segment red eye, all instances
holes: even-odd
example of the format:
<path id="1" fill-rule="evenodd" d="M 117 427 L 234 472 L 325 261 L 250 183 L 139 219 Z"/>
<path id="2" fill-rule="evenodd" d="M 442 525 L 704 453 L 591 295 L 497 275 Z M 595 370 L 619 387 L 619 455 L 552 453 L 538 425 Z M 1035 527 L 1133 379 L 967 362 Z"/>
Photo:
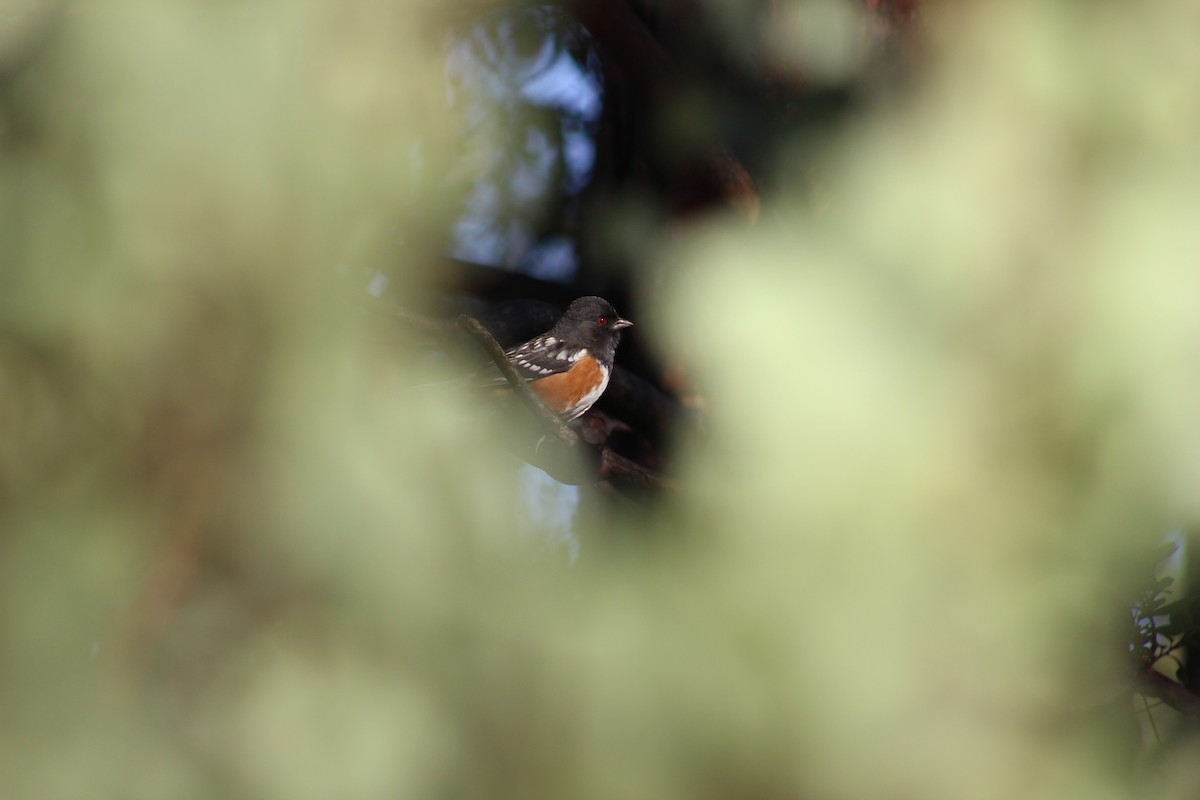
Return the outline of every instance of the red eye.
<path id="1" fill-rule="evenodd" d="M 607 321 L 605 317 L 601 316 L 602 317 L 597 317 L 595 321 L 597 325 L 602 326 L 606 325 Z"/>

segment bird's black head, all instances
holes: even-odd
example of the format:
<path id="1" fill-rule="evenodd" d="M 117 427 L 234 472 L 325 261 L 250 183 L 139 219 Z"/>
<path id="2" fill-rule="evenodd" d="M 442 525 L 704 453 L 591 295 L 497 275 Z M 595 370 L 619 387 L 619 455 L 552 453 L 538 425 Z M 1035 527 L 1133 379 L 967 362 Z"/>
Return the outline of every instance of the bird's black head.
<path id="1" fill-rule="evenodd" d="M 630 327 L 632 323 L 620 317 L 612 306 L 604 299 L 594 296 L 580 297 L 572 302 L 563 316 L 555 326 L 551 333 L 561 339 L 591 348 L 599 355 L 607 355 L 610 359 L 620 339 L 620 330 Z"/>

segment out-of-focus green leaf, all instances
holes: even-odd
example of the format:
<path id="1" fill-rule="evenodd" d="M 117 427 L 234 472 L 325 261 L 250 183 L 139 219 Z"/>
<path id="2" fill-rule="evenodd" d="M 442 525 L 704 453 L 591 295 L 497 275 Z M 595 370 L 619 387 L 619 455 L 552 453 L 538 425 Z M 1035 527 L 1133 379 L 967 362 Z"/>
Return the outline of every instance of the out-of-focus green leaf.
<path id="1" fill-rule="evenodd" d="M 647 273 L 637 330 L 693 373 L 709 404 L 705 436 L 684 443 L 678 464 L 683 492 L 646 519 L 580 515 L 585 557 L 570 570 L 520 530 L 515 471 L 479 404 L 455 392 L 420 391 L 417 356 L 379 340 L 340 294 L 337 265 L 393 272 L 402 298 L 424 283 L 454 194 L 444 184 L 454 123 L 444 111 L 441 43 L 414 5 L 360 0 L 338 4 L 179 2 L 66 5 L 26 70 L 6 78 L 0 124 L 0 792 L 5 797 L 500 797 L 1127 798 L 1137 745 L 1126 659 L 1129 611 L 1148 575 L 1135 573 L 1165 531 L 1197 516 L 1200 251 L 1196 225 L 1200 79 L 1184 10 L 1171 3 L 984 2 L 946 14 L 910 96 L 865 116 L 824 149 L 815 193 L 783 167 L 757 227 L 722 220 L 665 235 Z M 788 10 L 795 19 L 844 36 L 848 17 L 822 3 Z M 1194 797 L 1194 776 L 1181 769 L 1163 796 Z M 1168 631 L 1184 633 L 1191 606 L 1171 603 Z M 821 61 L 833 75 L 851 68 L 834 47 Z"/>

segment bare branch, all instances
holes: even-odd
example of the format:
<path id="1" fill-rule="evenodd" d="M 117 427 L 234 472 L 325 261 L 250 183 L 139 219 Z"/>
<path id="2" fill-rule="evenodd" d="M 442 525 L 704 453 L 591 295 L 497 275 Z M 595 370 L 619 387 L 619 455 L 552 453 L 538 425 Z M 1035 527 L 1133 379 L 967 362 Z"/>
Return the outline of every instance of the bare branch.
<path id="1" fill-rule="evenodd" d="M 629 482 L 657 489 L 668 490 L 674 492 L 680 491 L 676 482 L 667 477 L 617 453 L 605 445 L 601 450 L 599 475 L 602 479 L 615 478 Z"/>
<path id="2" fill-rule="evenodd" d="M 503 349 L 485 326 L 473 317 L 464 314 L 457 317 L 460 327 L 475 336 L 483 345 L 488 352 L 496 366 L 531 413 L 540 421 L 547 431 L 568 445 L 576 445 L 579 440 L 578 435 L 563 422 L 560 417 L 549 410 L 512 365 Z"/>
<path id="3" fill-rule="evenodd" d="M 1170 707 L 1190 717 L 1200 716 L 1200 697 L 1188 689 L 1152 667 L 1146 667 L 1139 672 L 1137 690 L 1147 696 L 1158 698 Z"/>

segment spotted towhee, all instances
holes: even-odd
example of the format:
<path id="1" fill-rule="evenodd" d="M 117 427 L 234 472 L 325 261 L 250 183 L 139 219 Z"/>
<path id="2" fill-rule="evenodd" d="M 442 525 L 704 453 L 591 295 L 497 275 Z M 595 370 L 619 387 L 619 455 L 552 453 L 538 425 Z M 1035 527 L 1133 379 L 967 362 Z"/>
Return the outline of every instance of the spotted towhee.
<path id="1" fill-rule="evenodd" d="M 607 388 L 622 330 L 633 324 L 620 317 L 609 303 L 600 297 L 589 296 L 576 299 L 550 330 L 506 351 L 509 360 L 547 407 L 566 421 L 574 420 L 586 412 L 599 398 Z M 489 381 L 496 384 L 504 382 L 504 378 L 496 373 Z"/>

